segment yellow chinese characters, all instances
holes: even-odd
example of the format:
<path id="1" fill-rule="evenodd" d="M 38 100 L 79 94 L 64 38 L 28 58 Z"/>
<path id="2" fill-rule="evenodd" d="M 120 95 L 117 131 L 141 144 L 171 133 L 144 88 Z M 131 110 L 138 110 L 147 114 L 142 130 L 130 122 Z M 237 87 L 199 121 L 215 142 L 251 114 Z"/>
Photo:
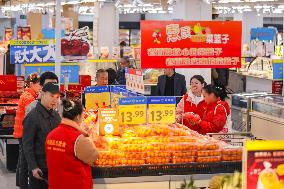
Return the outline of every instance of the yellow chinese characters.
<path id="1" fill-rule="evenodd" d="M 47 145 L 48 145 L 47 149 L 50 150 L 62 152 L 65 152 L 66 144 L 66 142 L 58 140 L 47 140 Z"/>

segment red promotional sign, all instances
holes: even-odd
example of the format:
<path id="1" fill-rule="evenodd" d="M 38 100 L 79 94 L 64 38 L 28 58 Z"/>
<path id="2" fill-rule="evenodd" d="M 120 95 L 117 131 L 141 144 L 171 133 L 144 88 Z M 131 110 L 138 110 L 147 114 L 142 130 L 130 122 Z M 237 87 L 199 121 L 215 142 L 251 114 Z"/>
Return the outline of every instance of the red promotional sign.
<path id="1" fill-rule="evenodd" d="M 141 67 L 144 68 L 219 68 L 240 67 L 241 63 L 241 50 L 242 28 L 242 23 L 238 21 L 228 21 L 224 22 L 216 21 L 141 21 Z"/>
<path id="2" fill-rule="evenodd" d="M 17 91 L 17 76 L 13 75 L 0 75 L 0 91 Z"/>

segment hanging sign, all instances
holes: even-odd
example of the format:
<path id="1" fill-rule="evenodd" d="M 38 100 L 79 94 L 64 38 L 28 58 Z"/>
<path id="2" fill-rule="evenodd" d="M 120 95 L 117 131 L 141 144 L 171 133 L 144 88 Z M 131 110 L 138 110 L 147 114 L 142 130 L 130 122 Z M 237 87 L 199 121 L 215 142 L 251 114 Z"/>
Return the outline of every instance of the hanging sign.
<path id="1" fill-rule="evenodd" d="M 146 122 L 146 103 L 147 105 L 146 97 L 130 97 L 126 98 L 120 98 L 119 101 L 119 119 L 121 124 L 145 124 Z"/>
<path id="2" fill-rule="evenodd" d="M 141 67 L 145 68 L 218 68 L 241 67 L 241 50 L 242 28 L 242 22 L 236 21 L 228 21 L 224 22 L 218 21 L 141 21 Z"/>
<path id="3" fill-rule="evenodd" d="M 22 40 L 11 40 L 10 45 L 10 56 L 11 64 L 16 64 L 37 63 L 54 63 L 55 61 L 55 45 L 54 40 L 30 40 L 26 41 Z"/>
<path id="4" fill-rule="evenodd" d="M 176 119 L 175 114 L 176 116 L 176 97 L 148 97 L 148 114 L 149 112 L 148 119 L 148 123 L 163 123 L 167 124 L 171 123 L 175 123 Z"/>

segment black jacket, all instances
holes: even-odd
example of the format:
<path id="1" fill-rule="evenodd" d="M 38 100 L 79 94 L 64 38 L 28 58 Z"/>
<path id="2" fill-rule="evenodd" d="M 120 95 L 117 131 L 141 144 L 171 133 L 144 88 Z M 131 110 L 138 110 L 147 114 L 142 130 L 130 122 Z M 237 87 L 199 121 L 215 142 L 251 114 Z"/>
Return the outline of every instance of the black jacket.
<path id="1" fill-rule="evenodd" d="M 125 69 L 119 69 L 117 72 L 117 82 L 121 85 L 126 85 L 126 84 Z"/>
<path id="2" fill-rule="evenodd" d="M 39 168 L 44 170 L 47 169 L 45 150 L 45 143 L 47 135 L 55 128 L 61 123 L 61 119 L 57 111 L 48 111 L 39 101 L 35 108 L 28 113 L 23 122 L 23 148 L 26 159 L 28 163 L 29 170 L 32 170 L 36 168 Z"/>
<path id="3" fill-rule="evenodd" d="M 174 78 L 174 96 L 182 96 L 187 93 L 186 84 L 185 76 L 178 73 L 175 73 Z M 166 75 L 160 75 L 158 79 L 157 90 L 156 95 L 159 96 L 163 96 L 165 95 L 166 85 Z"/>

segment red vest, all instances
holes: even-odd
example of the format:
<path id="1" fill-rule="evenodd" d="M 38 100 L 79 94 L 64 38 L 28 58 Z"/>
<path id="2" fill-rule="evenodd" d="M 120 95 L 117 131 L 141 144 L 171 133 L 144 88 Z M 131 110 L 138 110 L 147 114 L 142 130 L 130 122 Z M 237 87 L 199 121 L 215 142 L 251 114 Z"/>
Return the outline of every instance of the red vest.
<path id="1" fill-rule="evenodd" d="M 89 189 L 93 188 L 91 170 L 90 166 L 84 163 L 78 159 L 75 155 L 74 148 L 75 142 L 81 134 L 78 130 L 67 125 L 61 124 L 61 125 L 48 134 L 46 141 L 46 151 L 48 171 L 48 181 L 49 189 Z"/>

